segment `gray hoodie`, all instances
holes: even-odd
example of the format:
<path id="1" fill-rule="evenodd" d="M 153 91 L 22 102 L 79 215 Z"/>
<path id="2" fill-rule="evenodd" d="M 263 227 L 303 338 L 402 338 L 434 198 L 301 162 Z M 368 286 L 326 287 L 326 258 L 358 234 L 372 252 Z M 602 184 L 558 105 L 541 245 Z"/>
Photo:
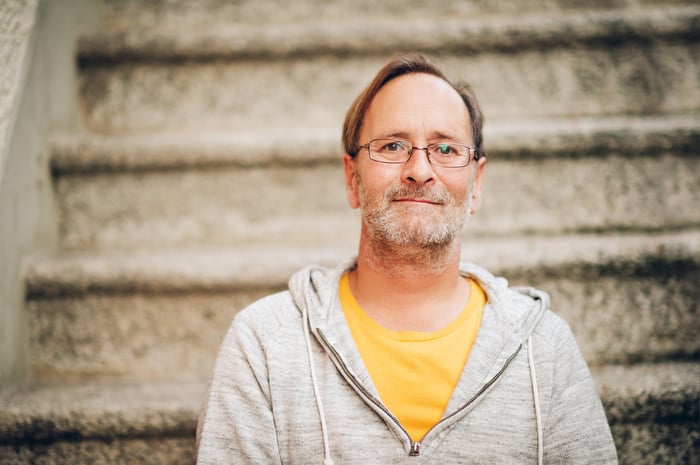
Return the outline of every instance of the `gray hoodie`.
<path id="1" fill-rule="evenodd" d="M 568 325 L 548 309 L 548 295 L 530 288 L 509 288 L 507 282 L 474 265 L 462 263 L 461 273 L 478 281 L 488 298 L 475 344 L 441 421 L 434 425 L 420 443 L 415 443 L 381 401 L 350 334 L 338 297 L 338 282 L 343 273 L 355 264 L 351 262 L 332 269 L 315 266 L 304 268 L 291 277 L 288 291 L 269 296 L 248 306 L 235 318 L 221 346 L 198 426 L 198 464 L 425 464 L 570 464 L 617 463 L 615 448 L 603 410 L 588 369 Z"/>

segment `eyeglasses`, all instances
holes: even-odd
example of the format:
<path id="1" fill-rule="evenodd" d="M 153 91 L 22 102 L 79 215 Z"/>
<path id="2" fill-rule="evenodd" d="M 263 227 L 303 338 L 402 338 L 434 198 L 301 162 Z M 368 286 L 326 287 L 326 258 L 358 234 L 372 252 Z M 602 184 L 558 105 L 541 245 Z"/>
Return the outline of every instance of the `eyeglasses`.
<path id="1" fill-rule="evenodd" d="M 375 139 L 359 147 L 360 150 L 368 149 L 369 158 L 380 163 L 397 164 L 406 163 L 412 155 L 414 150 L 425 150 L 427 154 L 429 162 L 436 166 L 451 168 L 458 168 L 467 166 L 472 158 L 478 159 L 478 152 L 473 148 L 466 145 L 449 142 L 444 142 L 432 143 L 425 147 L 416 147 L 410 142 L 404 140 L 394 139 Z"/>

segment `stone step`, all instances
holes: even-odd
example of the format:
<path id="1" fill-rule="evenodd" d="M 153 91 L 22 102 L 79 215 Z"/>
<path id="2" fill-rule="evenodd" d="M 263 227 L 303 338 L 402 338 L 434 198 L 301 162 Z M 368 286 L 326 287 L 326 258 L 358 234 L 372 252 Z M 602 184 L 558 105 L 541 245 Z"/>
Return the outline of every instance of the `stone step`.
<path id="1" fill-rule="evenodd" d="M 40 384 L 31 386 L 0 398 L 0 462 L 17 464 L 52 463 L 57 465 L 81 463 L 108 464 L 190 464 L 194 462 L 194 442 L 196 418 L 204 390 L 204 382 L 175 380 L 151 382 L 84 382 L 72 384 Z M 622 465 L 681 464 L 693 463 L 698 431 L 700 363 L 666 363 L 600 367 L 592 371 L 610 422 Z"/>
<path id="2" fill-rule="evenodd" d="M 198 381 L 100 382 L 84 381 L 72 383 L 36 384 L 18 390 L 0 401 L 0 464 L 94 464 L 99 465 L 116 464 L 173 465 L 194 463 L 196 415 L 205 390 L 205 383 Z"/>
<path id="3" fill-rule="evenodd" d="M 292 18 L 277 22 L 264 18 L 226 20 L 215 10 L 207 11 L 207 27 L 203 27 L 197 19 L 178 13 L 179 24 L 160 18 L 146 29 L 130 15 L 128 23 L 111 16 L 102 29 L 82 36 L 79 41 L 79 60 L 84 64 L 133 60 L 152 60 L 156 61 L 278 57 L 282 58 L 321 54 L 344 55 L 370 51 L 374 53 L 398 50 L 440 51 L 455 50 L 464 52 L 505 51 L 552 46 L 638 41 L 651 37 L 674 39 L 697 39 L 694 18 L 698 12 L 691 1 L 680 1 L 673 5 L 654 4 L 636 8 L 586 5 L 565 10 L 541 8 L 531 11 L 519 11 L 517 16 L 503 10 L 477 13 L 464 10 L 467 2 L 452 3 L 444 10 L 438 11 L 433 4 L 428 5 L 430 13 L 409 8 L 384 12 L 373 9 L 369 15 L 364 11 L 345 12 L 342 23 L 331 21 L 320 12 L 314 11 L 313 16 Z M 426 16 L 433 20 L 425 21 Z"/>
<path id="4" fill-rule="evenodd" d="M 690 111 L 700 109 L 700 48 L 697 31 L 700 7 L 692 4 L 611 10 L 607 9 L 509 16 L 475 17 L 467 13 L 431 17 L 394 14 L 383 17 L 350 16 L 339 22 L 322 19 L 283 24 L 261 22 L 202 28 L 182 34 L 183 29 L 163 27 L 151 31 L 138 27 L 86 36 L 79 43 L 80 91 L 86 127 L 97 132 L 142 132 L 164 130 L 196 132 L 204 130 L 236 131 L 275 127 L 308 128 L 340 125 L 347 106 L 390 55 L 403 50 L 425 51 L 438 56 L 451 73 L 472 82 L 488 118 L 662 113 Z"/>
<path id="5" fill-rule="evenodd" d="M 598 368 L 593 371 L 617 447 L 620 465 L 696 464 L 698 460 L 698 438 L 700 427 L 700 364 L 693 362 L 672 364 L 648 364 L 629 366 L 610 366 Z"/>
<path id="6" fill-rule="evenodd" d="M 31 333 L 32 364 L 35 378 L 48 380 L 82 378 L 86 376 L 155 379 L 178 376 L 201 377 L 210 371 L 218 345 L 236 312 L 254 299 L 285 288 L 288 275 L 307 263 L 337 264 L 353 254 L 353 249 L 314 246 L 291 248 L 267 245 L 259 247 L 162 252 L 45 257 L 28 266 L 26 276 Z M 464 258 L 480 264 L 518 284 L 534 284 L 552 293 L 552 308 L 570 322 L 586 358 L 593 364 L 693 358 L 700 354 L 697 313 L 699 297 L 697 283 L 700 278 L 700 231 L 655 235 L 627 234 L 477 239 L 464 243 Z"/>
<path id="7" fill-rule="evenodd" d="M 465 0 L 458 2 L 450 0 L 434 0 L 428 3 L 421 0 L 385 0 L 379 3 L 369 0 L 298 0 L 293 5 L 280 0 L 242 0 L 234 2 L 226 0 L 201 0 L 197 2 L 184 2 L 180 0 L 152 0 L 145 4 L 142 0 L 103 1 L 104 28 L 110 31 L 128 30 L 138 28 L 145 32 L 161 29 L 198 31 L 202 29 L 224 27 L 254 23 L 285 24 L 313 19 L 325 21 L 346 21 L 350 18 L 369 18 L 399 14 L 412 17 L 452 17 L 456 16 L 485 17 L 496 15 L 519 15 L 546 12 L 634 9 L 663 5 L 675 6 L 689 4 L 688 0 L 590 0 L 584 3 L 567 0 L 511 0 L 497 4 L 483 0 Z"/>
<path id="8" fill-rule="evenodd" d="M 147 134 L 105 135 L 90 133 L 59 133 L 52 137 L 51 171 L 60 176 L 110 172 L 133 172 L 233 166 L 242 167 L 307 165 L 318 163 L 337 163 L 341 149 L 341 128 L 318 127 L 301 130 L 284 129 L 224 132 L 205 131 L 194 134 L 185 134 L 178 132 L 156 132 Z M 506 159 L 598 156 L 608 153 L 631 157 L 642 155 L 657 155 L 665 151 L 694 157 L 700 144 L 700 112 L 647 116 L 574 117 L 550 119 L 517 119 L 488 121 L 484 129 L 485 146 L 489 159 Z"/>
<path id="9" fill-rule="evenodd" d="M 54 141 L 52 166 L 55 172 L 61 246 L 70 249 L 120 250 L 198 245 L 222 246 L 245 243 L 320 244 L 353 244 L 359 230 L 359 214 L 347 207 L 337 130 L 289 131 L 132 136 L 63 135 Z M 651 117 L 572 118 L 551 120 L 501 121 L 486 129 L 487 164 L 482 209 L 466 228 L 468 235 L 569 232 L 573 231 L 681 229 L 700 224 L 700 172 L 697 148 L 700 143 L 700 112 Z"/>

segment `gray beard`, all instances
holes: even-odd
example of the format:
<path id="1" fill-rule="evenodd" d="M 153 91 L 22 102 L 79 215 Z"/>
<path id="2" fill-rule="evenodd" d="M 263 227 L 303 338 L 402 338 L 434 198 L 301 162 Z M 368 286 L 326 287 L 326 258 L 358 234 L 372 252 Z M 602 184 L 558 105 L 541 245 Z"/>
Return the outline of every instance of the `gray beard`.
<path id="1" fill-rule="evenodd" d="M 393 186 L 387 189 L 380 200 L 368 199 L 361 180 L 358 180 L 362 217 L 369 234 L 377 245 L 381 244 L 383 248 L 393 249 L 394 253 L 402 251 L 409 252 L 405 249 L 422 249 L 423 253 L 438 254 L 451 246 L 462 229 L 471 209 L 471 185 L 464 202 L 460 202 L 446 190 Z M 412 217 L 393 206 L 392 200 L 401 197 L 416 197 L 442 203 L 442 213 L 433 221 L 428 217 Z"/>

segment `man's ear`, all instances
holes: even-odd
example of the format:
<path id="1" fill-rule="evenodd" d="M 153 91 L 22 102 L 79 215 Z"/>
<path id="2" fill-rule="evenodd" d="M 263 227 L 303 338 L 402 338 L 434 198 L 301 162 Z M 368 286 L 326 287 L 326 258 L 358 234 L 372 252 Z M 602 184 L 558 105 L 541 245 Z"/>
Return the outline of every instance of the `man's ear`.
<path id="1" fill-rule="evenodd" d="M 476 213 L 479 209 L 481 204 L 481 189 L 484 171 L 485 169 L 486 159 L 483 155 L 477 162 L 475 177 L 473 183 L 471 194 L 472 197 L 471 202 L 471 207 L 470 214 L 472 215 Z"/>
<path id="2" fill-rule="evenodd" d="M 357 168 L 355 159 L 348 154 L 344 154 L 343 159 L 344 171 L 347 197 L 350 207 L 355 209 L 360 207 L 357 181 Z"/>

